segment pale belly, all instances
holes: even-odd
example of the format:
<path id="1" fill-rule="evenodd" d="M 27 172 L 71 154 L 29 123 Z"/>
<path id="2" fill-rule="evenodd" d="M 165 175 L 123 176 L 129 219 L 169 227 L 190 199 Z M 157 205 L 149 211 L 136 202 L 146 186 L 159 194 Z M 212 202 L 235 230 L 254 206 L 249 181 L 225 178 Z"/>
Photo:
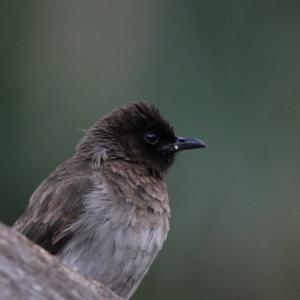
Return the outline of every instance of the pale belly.
<path id="1" fill-rule="evenodd" d="M 80 233 L 70 241 L 62 253 L 58 255 L 62 262 L 71 268 L 88 277 L 98 280 L 110 288 L 123 298 L 128 299 L 136 289 L 160 250 L 167 234 L 168 228 L 167 220 L 160 225 L 150 226 L 133 226 L 126 224 L 118 224 L 106 219 L 106 221 L 102 220 L 97 226 L 92 226 L 90 221 L 82 225 Z"/>

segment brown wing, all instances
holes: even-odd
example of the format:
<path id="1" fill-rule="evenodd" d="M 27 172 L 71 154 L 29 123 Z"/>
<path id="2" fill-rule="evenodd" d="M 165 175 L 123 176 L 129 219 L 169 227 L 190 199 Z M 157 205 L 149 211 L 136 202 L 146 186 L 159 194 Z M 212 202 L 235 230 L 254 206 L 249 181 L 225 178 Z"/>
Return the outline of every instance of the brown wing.
<path id="1" fill-rule="evenodd" d="M 82 197 L 91 190 L 92 182 L 86 168 L 73 160 L 69 160 L 64 163 L 55 170 L 37 189 L 31 197 L 28 205 L 23 215 L 15 222 L 14 227 L 33 241 L 51 253 L 56 254 L 72 236 L 73 234 L 69 228 L 73 221 L 77 219 L 82 210 Z"/>

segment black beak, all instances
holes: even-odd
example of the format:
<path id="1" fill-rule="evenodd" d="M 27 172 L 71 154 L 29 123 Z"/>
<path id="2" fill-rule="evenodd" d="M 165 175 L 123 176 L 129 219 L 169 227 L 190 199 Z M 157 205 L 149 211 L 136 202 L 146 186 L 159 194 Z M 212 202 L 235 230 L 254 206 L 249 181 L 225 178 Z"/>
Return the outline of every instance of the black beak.
<path id="1" fill-rule="evenodd" d="M 165 155 L 165 154 L 172 153 L 184 150 L 200 148 L 205 148 L 206 146 L 206 144 L 202 141 L 198 139 L 189 137 L 177 137 L 175 143 L 173 143 L 165 145 L 161 148 L 161 152 Z"/>

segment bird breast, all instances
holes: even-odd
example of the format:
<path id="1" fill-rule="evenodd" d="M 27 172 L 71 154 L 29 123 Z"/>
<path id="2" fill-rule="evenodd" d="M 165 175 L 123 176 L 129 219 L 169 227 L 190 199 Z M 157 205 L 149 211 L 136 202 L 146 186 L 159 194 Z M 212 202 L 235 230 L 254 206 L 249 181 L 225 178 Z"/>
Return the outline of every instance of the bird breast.
<path id="1" fill-rule="evenodd" d="M 103 174 L 101 180 L 95 179 L 95 189 L 84 197 L 84 211 L 81 216 L 69 229 L 76 233 L 59 256 L 62 262 L 84 275 L 100 281 L 109 287 L 124 299 L 128 299 L 133 293 L 144 276 L 161 248 L 166 238 L 169 227 L 169 210 L 158 205 L 159 201 L 154 198 L 154 206 L 145 205 L 143 198 L 138 198 L 142 190 L 138 188 L 130 192 L 131 198 L 123 198 L 124 194 L 120 189 L 116 192 L 115 188 L 108 188 L 112 184 L 103 181 Z"/>

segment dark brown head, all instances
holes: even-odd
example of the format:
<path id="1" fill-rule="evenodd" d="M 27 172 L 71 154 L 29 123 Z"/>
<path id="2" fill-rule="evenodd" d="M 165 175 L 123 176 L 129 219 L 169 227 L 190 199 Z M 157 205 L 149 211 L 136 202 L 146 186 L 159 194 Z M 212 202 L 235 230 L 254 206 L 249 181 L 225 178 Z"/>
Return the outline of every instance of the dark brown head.
<path id="1" fill-rule="evenodd" d="M 190 138 L 177 137 L 174 132 L 173 128 L 161 115 L 158 109 L 153 105 L 146 102 L 133 102 L 133 103 L 115 110 L 111 113 L 101 118 L 86 134 L 77 147 L 77 154 L 83 156 L 87 159 L 96 159 L 100 155 L 106 159 L 115 160 L 125 160 L 134 164 L 141 164 L 155 174 L 159 174 L 163 176 L 171 165 L 174 159 L 176 152 L 187 149 L 206 147 L 204 143 L 198 139 Z"/>

